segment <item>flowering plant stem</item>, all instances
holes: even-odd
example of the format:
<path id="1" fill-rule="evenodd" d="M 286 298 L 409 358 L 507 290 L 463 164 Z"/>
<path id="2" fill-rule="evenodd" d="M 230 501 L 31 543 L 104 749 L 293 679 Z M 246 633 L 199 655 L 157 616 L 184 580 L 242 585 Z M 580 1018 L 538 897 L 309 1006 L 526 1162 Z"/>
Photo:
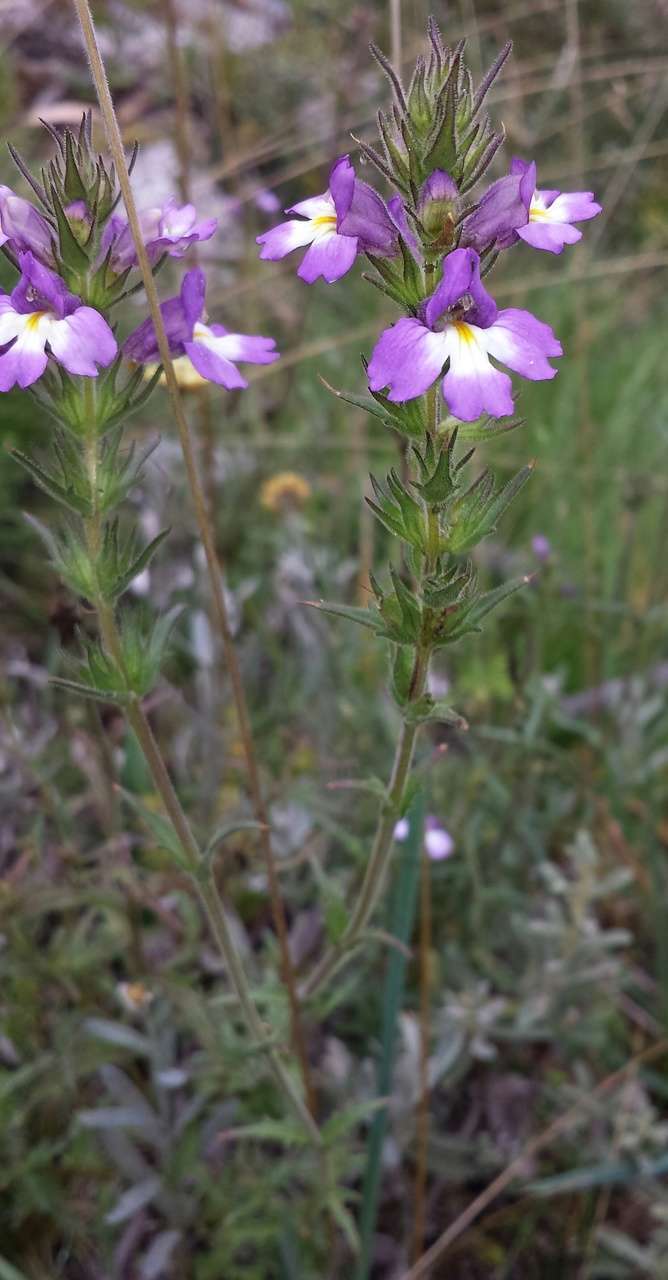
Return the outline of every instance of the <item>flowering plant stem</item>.
<path id="1" fill-rule="evenodd" d="M 199 473 L 191 433 L 181 400 L 155 284 L 133 195 L 123 144 L 88 0 L 74 0 L 93 79 L 133 238 L 155 332 L 169 397 L 178 431 L 199 533 L 205 553 L 215 613 L 231 684 L 248 777 L 251 800 L 260 829 L 260 837 L 267 874 L 274 923 L 278 940 L 282 975 L 289 1002 L 292 1044 L 299 1063 L 309 1110 L 315 1115 L 315 1098 L 301 1022 L 298 997 L 289 949 L 287 923 L 271 842 L 268 815 L 262 791 L 242 676 L 233 640 L 223 585 L 223 577 L 205 493 Z"/>
<path id="2" fill-rule="evenodd" d="M 170 778 L 165 762 L 139 698 L 133 694 L 128 697 L 124 707 L 126 718 L 137 739 L 183 854 L 184 862 L 204 909 L 233 987 L 248 1031 L 258 1051 L 265 1051 L 277 1085 L 317 1146 L 321 1145 L 320 1133 L 307 1106 L 285 1068 L 278 1052 L 268 1041 L 265 1028 L 255 1006 L 245 974 L 234 944 L 216 882 L 212 860 L 203 856 Z M 105 649 L 120 670 L 124 671 L 123 649 L 113 607 L 99 590 L 94 602 L 101 638 Z M 97 493 L 98 445 L 95 405 L 95 382 L 87 378 L 84 388 L 90 424 L 84 446 L 91 495 Z M 93 564 L 99 553 L 101 530 L 100 512 L 95 508 L 92 515 L 84 521 L 86 542 Z"/>

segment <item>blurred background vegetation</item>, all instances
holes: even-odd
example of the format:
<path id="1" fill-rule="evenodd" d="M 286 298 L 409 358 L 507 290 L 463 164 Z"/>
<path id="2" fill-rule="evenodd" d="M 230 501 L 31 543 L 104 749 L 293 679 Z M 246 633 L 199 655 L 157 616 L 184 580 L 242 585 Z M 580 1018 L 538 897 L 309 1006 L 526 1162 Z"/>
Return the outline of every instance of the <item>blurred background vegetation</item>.
<path id="1" fill-rule="evenodd" d="M 527 425 L 479 450 L 501 476 L 536 458 L 536 473 L 478 560 L 491 585 L 519 571 L 533 574 L 531 585 L 437 667 L 436 682 L 470 723 L 469 733 L 429 729 L 418 759 L 428 807 L 455 839 L 453 856 L 433 866 L 431 1126 L 425 1244 L 429 1244 L 549 1124 L 576 1104 L 578 1122 L 519 1165 L 518 1178 L 454 1243 L 429 1274 L 459 1280 L 668 1276 L 668 1048 L 660 1049 L 668 1013 L 668 382 L 666 352 L 668 13 L 665 0 L 456 1 L 432 6 L 449 44 L 467 33 L 470 67 L 478 74 L 509 36 L 516 47 L 491 100 L 514 153 L 537 160 L 540 186 L 594 189 L 605 210 L 576 247 L 557 259 L 519 247 L 496 268 L 494 296 L 532 310 L 559 334 L 566 353 L 554 383 L 523 386 L 518 407 Z M 48 515 L 48 503 L 9 457 L 10 446 L 38 448 L 50 428 L 27 397 L 12 392 L 0 404 L 0 1280 L 311 1280 L 352 1276 L 389 949 L 375 940 L 308 1015 L 309 1050 L 324 1113 L 349 1116 L 328 1185 L 294 1135 L 240 1026 L 197 910 L 155 839 L 150 780 L 116 710 L 76 703 L 48 684 L 91 621 L 54 578 L 23 512 Z M 362 391 L 361 358 L 392 311 L 356 272 L 336 286 L 303 286 L 292 263 L 258 264 L 254 237 L 276 220 L 276 210 L 324 189 L 329 163 L 358 135 L 370 140 L 386 88 L 366 48 L 370 39 L 391 50 L 390 12 L 384 4 L 295 0 L 111 0 L 94 5 L 124 135 L 142 144 L 133 184 L 141 208 L 177 192 L 221 225 L 204 250 L 210 315 L 232 329 L 276 335 L 284 359 L 254 374 L 248 392 L 192 391 L 186 397 L 209 490 L 276 838 L 296 964 L 306 970 L 327 930 L 336 931 L 367 854 L 376 798 L 340 783 L 386 773 L 396 729 L 383 658 L 368 635 L 302 607 L 307 598 L 365 600 L 369 569 L 387 559 L 387 543 L 362 503 L 369 469 L 380 475 L 396 459 L 397 441 L 321 385 Z M 207 585 L 168 404 L 161 391 L 132 428 L 141 443 L 160 436 L 136 506 L 148 534 L 169 523 L 173 534 L 137 591 L 136 608 L 185 604 L 166 674 L 148 709 L 194 823 L 203 832 L 248 812 L 237 730 L 210 621 Z M 36 167 L 52 146 L 40 123 L 73 124 L 94 100 L 72 10 L 63 0 L 18 0 L 2 4 L 0 128 Z M 382 1189 L 368 1277 L 402 1277 L 411 1260 L 417 1083 L 417 971 L 412 959 L 397 1028 L 399 1045 L 382 1160 Z M 264 879 L 251 832 L 226 842 L 220 872 L 241 950 L 269 1022 L 283 1035 L 288 1026 Z M 400 53 L 406 74 L 424 43 L 427 3 L 403 0 Z M 176 291 L 177 263 L 158 277 L 163 298 Z M 0 180 L 27 194 L 4 152 Z M 127 304 L 124 333 L 141 318 L 141 296 Z M 597 1094 L 595 1084 L 622 1070 L 617 1086 Z"/>

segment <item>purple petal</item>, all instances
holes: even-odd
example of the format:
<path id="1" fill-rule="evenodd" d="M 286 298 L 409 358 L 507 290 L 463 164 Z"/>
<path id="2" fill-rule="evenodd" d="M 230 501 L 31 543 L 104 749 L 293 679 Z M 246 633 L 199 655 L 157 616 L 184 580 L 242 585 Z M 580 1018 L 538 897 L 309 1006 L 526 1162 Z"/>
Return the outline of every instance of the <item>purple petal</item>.
<path id="1" fill-rule="evenodd" d="M 494 182 L 483 196 L 476 210 L 464 220 L 462 232 L 462 244 L 470 246 L 481 252 L 488 247 L 504 248 L 515 242 L 517 229 L 528 222 L 528 209 L 535 182 L 531 175 L 532 165 L 523 174 L 512 173 Z"/>
<path id="2" fill-rule="evenodd" d="M 295 249 L 311 243 L 317 234 L 317 229 L 310 220 L 291 220 L 280 224 L 255 238 L 262 247 L 260 258 L 264 260 L 276 261 L 282 259 Z"/>
<path id="3" fill-rule="evenodd" d="M 596 202 L 592 192 L 573 192 L 557 194 L 555 199 L 549 206 L 550 217 L 560 222 L 576 222 L 590 219 L 598 215 L 602 210 L 602 206 Z M 537 193 L 544 199 L 546 192 Z"/>
<path id="4" fill-rule="evenodd" d="M 30 251 L 44 263 L 53 263 L 53 232 L 44 218 L 30 202 L 16 195 L 8 187 L 0 186 L 0 224 L 4 238 L 3 242 L 9 242 L 15 252 Z"/>
<path id="5" fill-rule="evenodd" d="M 529 222 L 527 226 L 519 229 L 518 234 L 524 242 L 535 248 L 558 254 L 563 251 L 564 245 L 578 242 L 582 237 L 582 232 L 566 223 L 554 223 L 539 220 Z"/>
<path id="6" fill-rule="evenodd" d="M 206 287 L 206 278 L 203 271 L 197 267 L 186 273 L 181 284 L 180 297 L 186 324 L 190 327 L 191 333 L 194 325 L 200 318 L 204 310 Z"/>
<path id="7" fill-rule="evenodd" d="M 358 248 L 357 238 L 339 235 L 335 231 L 317 237 L 309 247 L 296 274 L 307 283 L 312 283 L 321 276 L 328 283 L 333 283 L 348 272 L 356 259 Z"/>
<path id="8" fill-rule="evenodd" d="M 395 256 L 398 251 L 398 240 L 395 225 L 383 200 L 372 187 L 356 178 L 354 170 L 347 156 L 340 159 L 333 168 L 330 177 L 330 187 L 337 214 L 337 230 L 343 236 L 358 237 L 358 252 L 367 251 L 384 256 Z"/>
<path id="9" fill-rule="evenodd" d="M 418 213 L 422 210 L 428 202 L 457 201 L 459 193 L 457 185 L 448 173 L 437 168 L 427 179 L 421 188 L 418 205 Z"/>
<path id="10" fill-rule="evenodd" d="M 335 162 L 330 171 L 329 180 L 329 189 L 334 205 L 340 227 L 341 221 L 347 214 L 351 206 L 356 182 L 355 171 L 348 155 L 344 155 Z"/>
<path id="11" fill-rule="evenodd" d="M 469 248 L 460 248 L 449 254 L 445 260 L 442 280 L 425 305 L 424 316 L 427 324 L 433 328 L 444 313 L 468 294 L 472 299 L 474 304 L 470 311 L 470 322 L 484 328 L 492 323 L 497 313 L 496 305 L 482 284 L 480 277 L 480 260 L 476 252 Z"/>
<path id="12" fill-rule="evenodd" d="M 106 320 L 93 308 L 82 306 L 66 318 L 52 322 L 49 329 L 48 340 L 52 354 L 71 374 L 83 376 L 97 376 L 98 366 L 107 367 L 118 353 L 116 340 Z"/>
<path id="13" fill-rule="evenodd" d="M 179 296 L 165 301 L 160 307 L 171 356 L 176 357 L 184 353 L 186 343 L 192 339 L 194 326 L 203 312 L 206 287 L 205 275 L 198 267 L 184 274 Z M 148 318 L 129 335 L 122 348 L 127 358 L 138 363 L 149 363 L 160 359 L 159 349 L 152 320 Z"/>
<path id="14" fill-rule="evenodd" d="M 400 196 L 394 196 L 387 201 L 387 209 L 397 229 L 411 251 L 416 261 L 422 265 L 423 259 L 422 250 L 408 220 L 403 202 Z"/>
<path id="15" fill-rule="evenodd" d="M 513 308 L 500 311 L 494 324 L 485 331 L 485 342 L 488 352 L 516 372 L 531 380 L 552 379 L 557 371 L 550 364 L 547 358 L 563 355 L 561 345 L 550 326 L 540 321 L 529 312 Z"/>
<path id="16" fill-rule="evenodd" d="M 390 401 L 401 402 L 420 396 L 432 385 L 439 375 L 447 357 L 447 343 L 445 333 L 433 333 L 416 319 L 402 318 L 393 326 L 382 333 L 374 349 L 368 368 L 369 387 L 373 392 L 389 388 L 388 397 Z"/>
<path id="17" fill-rule="evenodd" d="M 234 364 L 229 360 L 218 354 L 207 345 L 199 342 L 186 342 L 185 347 L 185 353 L 190 359 L 197 372 L 204 378 L 220 385 L 230 390 L 247 388 L 248 384 Z"/>
<path id="18" fill-rule="evenodd" d="M 70 293 L 58 275 L 36 259 L 31 251 L 17 253 L 18 261 L 21 277 L 11 294 L 12 304 L 19 313 L 30 314 L 38 310 L 49 310 L 60 318 L 72 312 L 79 304 L 80 300 Z"/>
<path id="19" fill-rule="evenodd" d="M 463 323 L 450 325 L 446 333 L 448 341 L 449 369 L 442 382 L 443 395 L 452 414 L 463 421 L 474 421 L 485 413 L 498 418 L 510 415 L 513 411 L 512 386 L 510 378 L 492 366 L 488 359 L 486 348 L 486 339 L 491 330 L 476 328 Z"/>

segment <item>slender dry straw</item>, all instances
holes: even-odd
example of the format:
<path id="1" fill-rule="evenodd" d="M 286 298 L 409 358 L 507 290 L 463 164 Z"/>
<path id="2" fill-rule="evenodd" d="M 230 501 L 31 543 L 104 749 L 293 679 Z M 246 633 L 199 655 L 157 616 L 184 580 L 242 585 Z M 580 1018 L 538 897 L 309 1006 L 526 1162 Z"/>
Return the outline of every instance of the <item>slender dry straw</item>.
<path id="1" fill-rule="evenodd" d="M 198 528 L 205 553 L 216 617 L 231 681 L 254 813 L 260 825 L 260 835 L 267 873 L 272 910 L 280 950 L 282 974 L 289 1001 L 293 1048 L 298 1058 L 310 1111 L 314 1112 L 315 1100 L 300 1015 L 297 991 L 290 957 L 286 916 L 280 889 L 269 832 L 268 812 L 263 797 L 248 708 L 238 659 L 233 641 L 214 533 L 198 469 L 194 447 L 172 363 L 155 283 L 146 251 L 132 190 L 121 136 L 88 0 L 74 0 L 111 151 L 127 213 L 154 327 L 168 391 L 179 435 Z"/>
<path id="2" fill-rule="evenodd" d="M 417 1263 L 401 1276 L 398 1280 L 424 1280 L 447 1253 L 450 1246 L 475 1222 L 482 1212 L 518 1178 L 525 1176 L 528 1163 L 560 1136 L 575 1126 L 592 1100 L 604 1096 L 644 1065 L 668 1052 L 668 1039 L 662 1039 L 632 1058 L 623 1067 L 606 1077 L 571 1108 L 553 1121 L 547 1128 L 527 1143 L 522 1150 L 498 1176 L 480 1193 L 442 1234 Z"/>

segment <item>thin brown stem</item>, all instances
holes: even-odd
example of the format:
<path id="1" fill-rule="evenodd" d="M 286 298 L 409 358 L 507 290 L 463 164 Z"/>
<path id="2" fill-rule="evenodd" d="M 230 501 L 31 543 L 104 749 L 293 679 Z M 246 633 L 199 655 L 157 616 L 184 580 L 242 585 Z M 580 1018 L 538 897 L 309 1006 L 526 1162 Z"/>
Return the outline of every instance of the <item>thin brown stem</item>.
<path id="1" fill-rule="evenodd" d="M 302 1027 L 295 979 L 289 950 L 286 914 L 280 890 L 269 830 L 268 815 L 262 792 L 247 703 L 238 659 L 233 641 L 214 533 L 198 468 L 193 440 L 183 406 L 171 358 L 156 287 L 144 243 L 136 205 L 133 196 L 123 144 L 88 0 L 73 0 L 80 24 L 110 148 L 124 201 L 153 323 L 171 405 L 178 431 L 199 533 L 205 553 L 216 619 L 230 677 L 249 783 L 252 804 L 260 829 L 260 836 L 267 875 L 273 918 L 279 944 L 282 975 L 289 1001 L 293 1047 L 299 1062 L 309 1106 L 314 1109 L 315 1099 Z"/>
<path id="2" fill-rule="evenodd" d="M 180 194 L 183 201 L 188 202 L 190 198 L 190 147 L 188 134 L 189 98 L 186 72 L 183 57 L 178 42 L 177 19 L 174 0 L 163 0 L 167 42 L 167 50 L 171 82 L 174 87 L 175 109 L 174 115 L 175 131 L 175 143 L 179 166 L 178 178 Z"/>

